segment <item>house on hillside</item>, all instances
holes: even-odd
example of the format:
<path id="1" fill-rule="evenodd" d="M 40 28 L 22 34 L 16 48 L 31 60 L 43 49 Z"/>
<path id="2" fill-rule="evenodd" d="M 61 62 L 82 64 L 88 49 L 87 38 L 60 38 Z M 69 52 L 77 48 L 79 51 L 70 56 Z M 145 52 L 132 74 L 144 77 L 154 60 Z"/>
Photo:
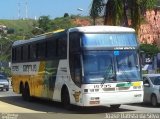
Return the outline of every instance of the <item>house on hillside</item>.
<path id="1" fill-rule="evenodd" d="M 0 33 L 2 33 L 6 34 L 7 32 L 7 27 L 4 25 L 0 25 Z"/>

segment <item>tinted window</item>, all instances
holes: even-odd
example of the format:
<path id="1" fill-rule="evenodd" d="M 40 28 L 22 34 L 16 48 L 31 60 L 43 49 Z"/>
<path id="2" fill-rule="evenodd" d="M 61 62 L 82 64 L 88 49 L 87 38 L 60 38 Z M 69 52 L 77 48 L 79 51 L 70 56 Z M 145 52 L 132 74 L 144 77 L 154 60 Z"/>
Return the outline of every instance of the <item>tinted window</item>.
<path id="1" fill-rule="evenodd" d="M 12 62 L 15 62 L 16 60 L 16 52 L 15 48 L 12 48 Z"/>
<path id="2" fill-rule="evenodd" d="M 30 45 L 28 45 L 28 58 L 29 60 L 31 56 L 30 55 Z"/>
<path id="3" fill-rule="evenodd" d="M 16 61 L 21 61 L 21 47 L 20 46 L 16 48 Z"/>
<path id="4" fill-rule="evenodd" d="M 46 42 L 46 46 L 47 50 L 46 48 L 47 52 L 46 50 L 46 56 L 47 58 L 51 58 L 55 57 L 57 53 L 55 52 L 57 52 L 56 48 L 57 50 L 56 46 L 57 48 L 57 43 L 55 39 L 52 38 L 50 39 Z"/>
<path id="5" fill-rule="evenodd" d="M 80 50 L 80 37 L 79 33 L 75 32 L 76 33 L 70 33 L 70 34 L 69 38 L 70 36 L 69 40 L 69 44 L 70 52 L 79 52 Z"/>
<path id="6" fill-rule="evenodd" d="M 66 59 L 67 57 L 67 39 L 65 38 L 68 38 L 64 36 L 62 37 L 56 40 L 58 40 L 58 56 L 61 58 Z"/>
<path id="7" fill-rule="evenodd" d="M 31 46 L 30 44 L 30 58 L 31 60 L 35 60 L 37 57 L 37 45 L 36 44 L 32 44 Z"/>
<path id="8" fill-rule="evenodd" d="M 38 43 L 37 46 L 37 58 L 40 59 L 44 59 L 45 58 L 46 48 L 46 43 L 44 42 L 40 42 L 42 43 Z"/>
<path id="9" fill-rule="evenodd" d="M 68 36 L 64 35 L 60 37 L 54 37 L 48 40 L 46 44 L 47 48 L 46 55 L 47 58 L 59 58 L 64 59 L 62 58 L 66 59 L 67 57 L 67 37 Z"/>
<path id="10" fill-rule="evenodd" d="M 81 79 L 83 78 L 81 78 L 82 74 L 81 61 L 79 50 L 80 52 L 80 38 L 78 33 L 70 33 L 69 44 L 69 57 L 70 71 L 72 79 L 75 84 L 80 87 L 81 83 Z"/>
<path id="11" fill-rule="evenodd" d="M 150 77 L 151 80 L 154 85 L 160 85 L 160 76 L 153 76 L 155 77 Z"/>
<path id="12" fill-rule="evenodd" d="M 21 61 L 23 61 L 23 46 L 21 46 Z"/>
<path id="13" fill-rule="evenodd" d="M 28 45 L 24 45 L 23 48 L 23 60 L 26 61 L 28 60 Z"/>
<path id="14" fill-rule="evenodd" d="M 80 55 L 74 54 L 71 56 L 70 57 L 70 71 L 72 79 L 75 84 L 80 87 L 81 83 L 81 82 L 82 76 L 81 78 L 82 74 L 82 70 L 81 65 Z"/>

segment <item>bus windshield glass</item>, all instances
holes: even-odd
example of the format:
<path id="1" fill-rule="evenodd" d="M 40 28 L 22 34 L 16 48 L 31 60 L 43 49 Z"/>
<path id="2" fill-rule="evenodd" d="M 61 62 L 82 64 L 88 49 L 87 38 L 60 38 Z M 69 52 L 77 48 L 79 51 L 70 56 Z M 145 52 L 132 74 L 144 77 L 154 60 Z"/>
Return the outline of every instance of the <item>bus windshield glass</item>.
<path id="1" fill-rule="evenodd" d="M 137 40 L 135 33 L 109 33 L 111 34 L 107 33 L 109 34 L 105 33 L 104 35 L 104 33 L 98 34 L 90 34 L 92 33 L 88 34 L 88 33 L 86 34 L 82 34 L 82 47 L 107 47 L 122 46 L 137 46 L 137 42 L 136 38 Z"/>
<path id="2" fill-rule="evenodd" d="M 138 63 L 137 52 L 138 51 L 116 51 L 117 53 L 114 51 L 85 51 L 83 54 L 83 61 L 84 75 L 84 79 L 83 83 L 107 83 L 112 82 L 137 81 L 141 79 L 140 74 L 140 68 Z"/>
<path id="3" fill-rule="evenodd" d="M 120 81 L 138 81 L 136 80 L 140 79 L 140 71 L 138 63 L 138 56 L 136 51 L 119 51 L 118 55 L 115 56 L 116 61 L 117 65 L 116 63 L 117 68 L 116 72 L 117 76 L 117 80 Z"/>

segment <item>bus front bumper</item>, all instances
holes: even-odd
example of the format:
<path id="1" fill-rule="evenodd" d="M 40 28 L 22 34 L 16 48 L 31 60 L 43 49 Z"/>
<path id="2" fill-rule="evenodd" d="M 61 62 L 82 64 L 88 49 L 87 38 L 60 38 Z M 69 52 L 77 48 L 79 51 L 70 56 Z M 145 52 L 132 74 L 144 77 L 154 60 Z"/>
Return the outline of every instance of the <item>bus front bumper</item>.
<path id="1" fill-rule="evenodd" d="M 107 92 L 103 93 L 84 93 L 83 96 L 83 106 L 104 106 L 108 105 L 123 104 L 135 103 L 139 103 L 143 102 L 143 91 L 139 90 L 141 91 L 130 91 L 126 92 L 128 91 L 120 92 L 115 92 L 105 93 Z"/>

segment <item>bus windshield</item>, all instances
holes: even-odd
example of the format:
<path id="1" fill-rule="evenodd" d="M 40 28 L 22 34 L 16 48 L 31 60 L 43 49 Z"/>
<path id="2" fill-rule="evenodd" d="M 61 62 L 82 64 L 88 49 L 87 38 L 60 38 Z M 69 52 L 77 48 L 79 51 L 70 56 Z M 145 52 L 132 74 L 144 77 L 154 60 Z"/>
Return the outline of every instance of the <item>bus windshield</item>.
<path id="1" fill-rule="evenodd" d="M 140 74 L 140 67 L 139 67 L 137 55 L 137 51 L 116 51 L 119 53 L 115 53 L 115 51 L 86 51 L 83 54 L 83 61 L 84 75 L 84 79 L 83 83 L 103 83 L 112 82 L 133 81 L 137 81 L 141 79 Z"/>

